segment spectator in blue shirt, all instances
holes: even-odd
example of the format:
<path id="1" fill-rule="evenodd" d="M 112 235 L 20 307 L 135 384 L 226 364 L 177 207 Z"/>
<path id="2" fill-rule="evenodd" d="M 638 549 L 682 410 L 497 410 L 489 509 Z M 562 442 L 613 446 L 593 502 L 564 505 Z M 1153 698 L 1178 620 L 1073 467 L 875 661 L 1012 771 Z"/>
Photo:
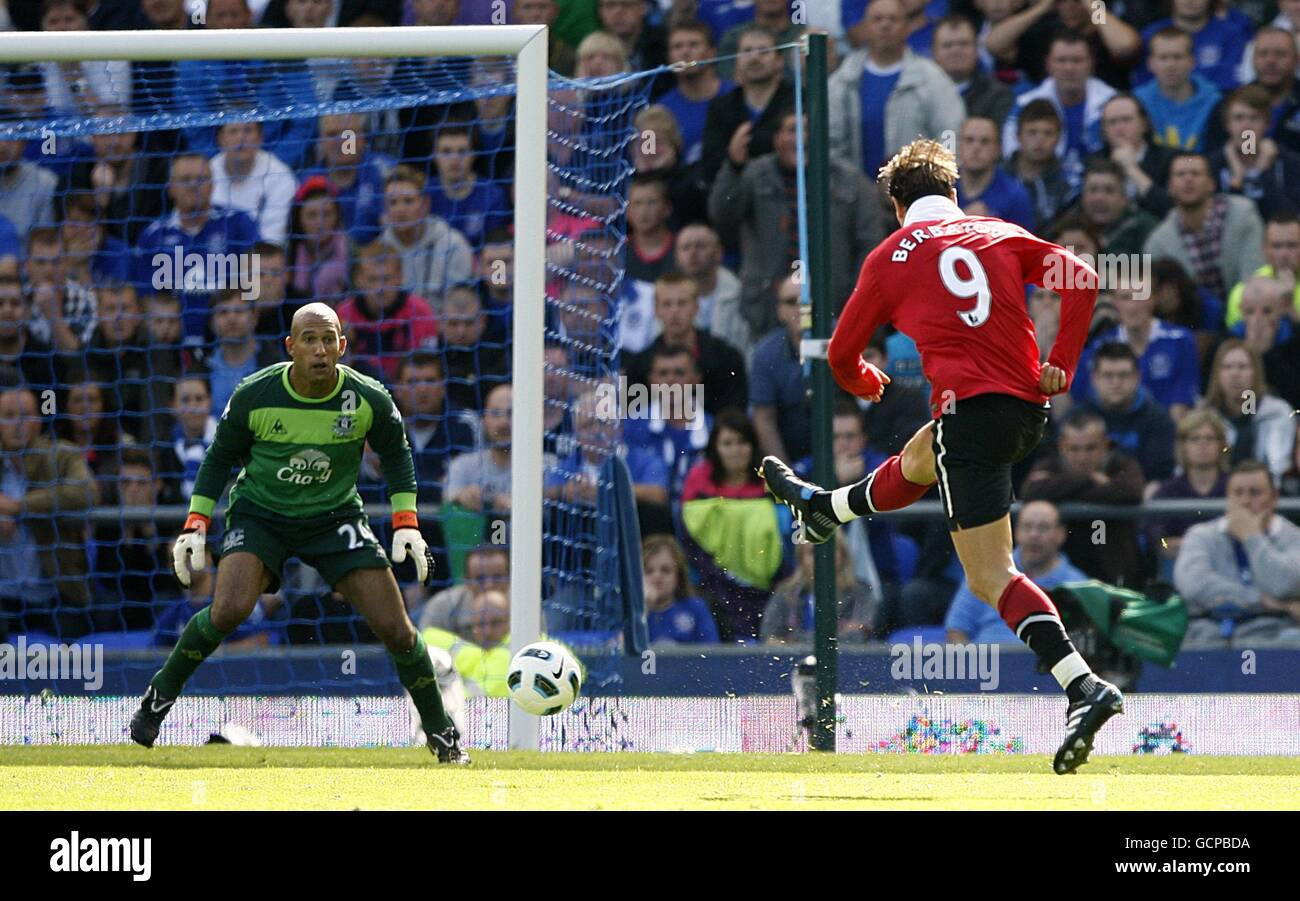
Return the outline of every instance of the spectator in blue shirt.
<path id="1" fill-rule="evenodd" d="M 634 411 L 629 397 L 628 419 L 624 424 L 623 438 L 630 454 L 644 451 L 666 469 L 669 502 L 677 504 L 687 473 L 704 453 L 712 426 L 712 417 L 704 411 L 701 395 L 702 382 L 698 366 L 691 352 L 686 347 L 666 345 L 654 350 L 649 372 L 649 402 L 646 408 Z M 635 470 L 632 474 L 635 485 L 638 476 Z"/>
<path id="2" fill-rule="evenodd" d="M 1143 44 L 1149 48 L 1153 36 L 1164 29 L 1175 27 L 1192 35 L 1196 71 L 1207 78 L 1223 91 L 1230 90 L 1238 85 L 1237 71 L 1253 29 L 1252 23 L 1243 13 L 1230 8 L 1224 13 L 1216 12 L 1217 0 L 1172 0 L 1170 17 L 1154 22 L 1142 31 Z M 1151 79 L 1151 70 L 1144 64 L 1133 75 L 1134 84 L 1143 84 Z"/>
<path id="3" fill-rule="evenodd" d="M 958 156 L 961 176 L 958 186 L 958 203 L 969 216 L 989 216 L 1011 221 L 1031 231 L 1036 223 L 1033 204 L 1025 187 L 998 164 L 1002 155 L 997 123 L 988 118 L 972 116 L 962 124 L 958 138 Z"/>
<path id="4" fill-rule="evenodd" d="M 464 236 L 472 248 L 481 248 L 487 233 L 508 225 L 512 218 L 509 201 L 504 191 L 494 183 L 478 178 L 473 169 L 475 151 L 469 126 L 448 126 L 440 130 L 435 141 L 435 163 L 438 179 L 431 181 L 428 191 L 431 199 L 431 213 L 440 217 Z"/>
<path id="5" fill-rule="evenodd" d="M 1071 564 L 1067 556 L 1060 551 L 1067 537 L 1057 509 L 1051 502 L 1041 500 L 1025 503 L 1017 515 L 1015 529 L 1016 547 L 1013 553 L 1013 560 L 1017 568 L 1047 592 L 1065 582 L 1087 580 L 1088 576 Z M 950 604 L 944 623 L 949 643 L 968 643 L 1021 644 L 1020 640 L 1004 622 L 996 609 L 980 601 L 964 580 Z"/>
<path id="6" fill-rule="evenodd" d="M 1120 321 L 1119 326 L 1104 333 L 1085 350 L 1076 371 L 1089 372 L 1092 356 L 1100 345 L 1113 341 L 1128 344 L 1140 360 L 1143 385 L 1155 401 L 1168 409 L 1175 422 L 1196 403 L 1200 384 L 1199 357 L 1195 338 L 1188 329 L 1168 324 L 1154 316 L 1155 299 L 1150 291 L 1135 291 L 1130 284 L 1119 284 L 1109 291 Z M 1071 389 L 1072 396 L 1079 402 L 1094 397 L 1089 379 L 1076 379 Z"/>
<path id="7" fill-rule="evenodd" d="M 1212 115 L 1222 96 L 1214 83 L 1194 70 L 1193 42 L 1190 34 L 1177 28 L 1170 27 L 1153 34 L 1150 41 L 1150 65 L 1155 78 L 1134 90 L 1134 94 L 1144 107 L 1152 127 L 1154 142 L 1165 147 L 1182 150 L 1202 151 L 1205 147 L 1207 129 Z"/>
<path id="8" fill-rule="evenodd" d="M 200 465 L 214 439 L 219 411 L 213 412 L 210 386 L 206 376 L 195 371 L 182 376 L 175 381 L 170 413 L 173 420 L 173 429 L 159 474 L 166 480 L 170 494 L 187 505 L 192 495 Z"/>
<path id="9" fill-rule="evenodd" d="M 393 164 L 390 159 L 369 151 L 367 144 L 366 119 L 364 114 L 321 116 L 319 124 L 319 138 L 316 152 L 317 164 L 302 174 L 302 183 L 315 174 L 325 176 L 336 192 L 335 196 L 342 218 L 342 223 L 352 241 L 360 247 L 377 237 L 383 229 L 381 221 L 384 210 L 385 179 Z"/>
<path id="10" fill-rule="evenodd" d="M 259 238 L 256 224 L 244 212 L 215 206 L 211 202 L 213 187 L 210 163 L 198 154 L 185 153 L 172 158 L 168 189 L 174 211 L 150 225 L 139 237 L 134 261 L 135 278 L 143 293 L 173 289 L 182 299 L 182 314 L 186 343 L 200 343 L 204 340 L 212 292 L 238 282 L 242 276 L 241 264 Z"/>
<path id="11" fill-rule="evenodd" d="M 1073 188 L 1077 188 L 1081 181 L 1084 163 L 1087 156 L 1102 149 L 1100 122 L 1103 107 L 1116 93 L 1114 89 L 1093 75 L 1094 62 L 1090 46 L 1082 36 L 1065 32 L 1052 39 L 1046 62 L 1049 77 L 1039 86 L 1019 96 L 1015 106 L 1003 126 L 1003 151 L 1010 154 L 1018 149 L 1018 123 L 1020 113 L 1036 100 L 1045 99 L 1052 103 L 1059 112 L 1063 126 L 1056 153 Z"/>
<path id="12" fill-rule="evenodd" d="M 791 275 L 782 282 L 777 291 L 777 316 L 782 324 L 760 339 L 754 349 L 749 370 L 749 400 L 761 454 L 778 456 L 782 460 L 800 459 L 811 451 L 811 422 L 807 386 L 798 348 L 800 339 L 800 286 Z"/>
<path id="13" fill-rule="evenodd" d="M 716 56 L 715 46 L 707 23 L 694 21 L 676 24 L 670 28 L 668 36 L 668 60 L 670 64 L 690 64 L 674 74 L 675 86 L 655 101 L 671 110 L 676 119 L 683 145 L 680 161 L 685 165 L 693 165 L 701 160 L 704 134 L 709 104 L 717 97 L 734 89 L 735 83 L 720 77 L 713 64 L 697 65 Z M 752 15 L 752 5 L 745 10 Z M 696 14 L 705 12 L 701 7 Z"/>
<path id="14" fill-rule="evenodd" d="M 8 219 L 0 215 L 0 260 L 11 259 L 16 263 L 21 254 L 22 246 L 16 228 Z"/>
<path id="15" fill-rule="evenodd" d="M 210 383 L 213 412 L 220 416 L 239 382 L 260 369 L 284 359 L 283 346 L 270 342 L 258 342 L 255 335 L 256 313 L 252 300 L 244 298 L 238 287 L 222 289 L 214 294 L 211 305 L 211 330 L 216 340 L 212 346 L 197 356 L 196 369 L 207 373 Z"/>
<path id="16" fill-rule="evenodd" d="M 1167 412 L 1152 400 L 1149 393 L 1141 385 L 1138 359 L 1129 345 L 1111 341 L 1098 347 L 1091 359 L 1091 378 L 1094 400 L 1082 406 L 1094 410 L 1105 420 L 1106 432 L 1112 444 L 1139 460 L 1148 483 L 1164 480 L 1172 475 L 1174 467 L 1174 446 L 1175 426 Z"/>
<path id="17" fill-rule="evenodd" d="M 707 603 L 691 592 L 685 555 L 674 537 L 665 533 L 647 537 L 643 543 L 643 571 L 647 626 L 651 643 L 716 643 L 719 639 L 717 626 Z"/>

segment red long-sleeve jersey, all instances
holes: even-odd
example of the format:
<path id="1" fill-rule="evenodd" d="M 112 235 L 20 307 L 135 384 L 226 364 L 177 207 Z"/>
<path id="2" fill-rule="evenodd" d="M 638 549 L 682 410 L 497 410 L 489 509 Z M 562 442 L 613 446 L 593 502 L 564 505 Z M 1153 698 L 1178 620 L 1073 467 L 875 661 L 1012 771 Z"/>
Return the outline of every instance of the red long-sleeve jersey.
<path id="1" fill-rule="evenodd" d="M 925 376 L 932 386 L 931 411 L 937 418 L 945 403 L 985 393 L 1005 393 L 1041 404 L 1048 399 L 1039 389 L 1042 365 L 1025 297 L 1025 284 L 1043 285 L 1061 296 L 1061 324 L 1048 363 L 1064 370 L 1071 382 L 1087 335 L 1097 294 L 1097 273 L 1067 249 L 1034 236 L 1017 225 L 993 218 L 961 216 L 908 223 L 876 247 L 864 262 L 855 288 L 840 317 L 828 347 L 828 361 L 838 383 L 856 396 L 870 396 L 877 388 L 860 354 L 878 327 L 888 321 L 916 342 Z"/>

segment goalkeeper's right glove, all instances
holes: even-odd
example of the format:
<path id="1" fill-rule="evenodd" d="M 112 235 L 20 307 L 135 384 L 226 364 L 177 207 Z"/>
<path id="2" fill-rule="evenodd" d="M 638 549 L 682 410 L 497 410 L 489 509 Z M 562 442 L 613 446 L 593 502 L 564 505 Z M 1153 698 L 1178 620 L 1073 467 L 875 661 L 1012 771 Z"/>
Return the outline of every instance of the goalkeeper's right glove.
<path id="1" fill-rule="evenodd" d="M 207 568 L 206 532 L 210 523 L 209 517 L 191 511 L 173 547 L 173 562 L 175 574 L 182 585 L 187 588 L 191 586 L 191 572 L 201 571 Z"/>

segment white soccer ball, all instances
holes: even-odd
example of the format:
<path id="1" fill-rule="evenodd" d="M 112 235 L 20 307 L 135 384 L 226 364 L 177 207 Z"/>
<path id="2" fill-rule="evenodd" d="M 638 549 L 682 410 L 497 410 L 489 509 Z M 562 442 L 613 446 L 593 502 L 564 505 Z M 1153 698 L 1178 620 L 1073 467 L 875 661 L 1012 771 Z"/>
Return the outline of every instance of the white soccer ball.
<path id="1" fill-rule="evenodd" d="M 573 654 L 562 645 L 551 641 L 538 641 L 525 646 L 512 658 L 507 677 L 507 686 L 514 701 L 527 713 L 538 716 L 549 716 L 568 708 L 580 695 L 584 674 L 581 664 Z"/>

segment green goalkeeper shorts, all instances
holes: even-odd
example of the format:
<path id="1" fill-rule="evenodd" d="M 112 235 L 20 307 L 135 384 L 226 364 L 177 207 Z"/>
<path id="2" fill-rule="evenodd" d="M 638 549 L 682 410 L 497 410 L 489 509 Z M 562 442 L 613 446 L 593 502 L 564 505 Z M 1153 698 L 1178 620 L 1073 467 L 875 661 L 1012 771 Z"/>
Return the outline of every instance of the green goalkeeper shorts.
<path id="1" fill-rule="evenodd" d="M 242 499 L 232 504 L 226 515 L 226 527 L 217 557 L 241 551 L 255 554 L 271 572 L 272 580 L 268 593 L 278 591 L 284 562 L 294 556 L 318 571 L 327 584 L 334 588 L 347 573 L 355 569 L 389 567 L 389 559 L 370 527 L 364 514 L 353 509 L 345 509 L 318 517 L 302 518 L 284 517 Z"/>

